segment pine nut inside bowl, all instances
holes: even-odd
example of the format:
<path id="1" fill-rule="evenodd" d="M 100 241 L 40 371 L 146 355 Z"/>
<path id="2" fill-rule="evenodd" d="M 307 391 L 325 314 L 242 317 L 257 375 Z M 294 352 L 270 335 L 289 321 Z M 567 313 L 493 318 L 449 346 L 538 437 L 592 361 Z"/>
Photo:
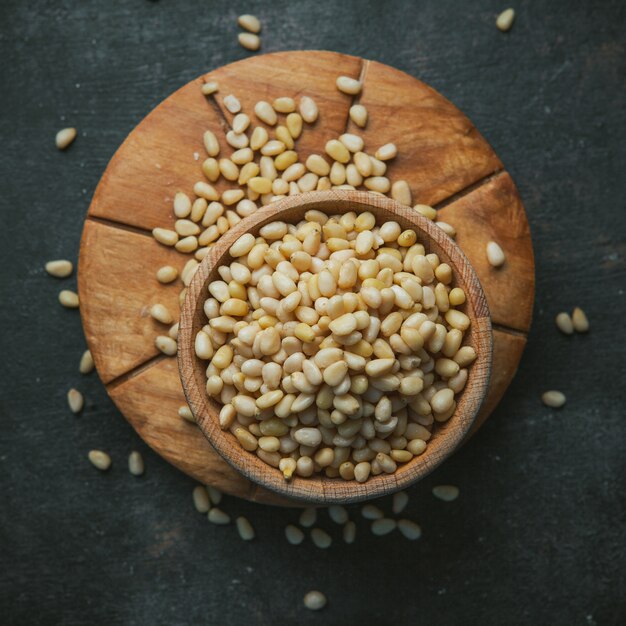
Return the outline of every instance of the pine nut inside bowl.
<path id="1" fill-rule="evenodd" d="M 491 324 L 485 297 L 475 272 L 459 248 L 441 229 L 414 210 L 381 195 L 349 190 L 332 190 L 289 197 L 259 209 L 223 236 L 202 261 L 188 289 L 179 327 L 179 368 L 185 393 L 196 421 L 215 449 L 234 467 L 251 480 L 285 496 L 322 504 L 353 502 L 394 492 L 425 476 L 455 450 L 470 429 L 487 390 L 492 356 Z"/>

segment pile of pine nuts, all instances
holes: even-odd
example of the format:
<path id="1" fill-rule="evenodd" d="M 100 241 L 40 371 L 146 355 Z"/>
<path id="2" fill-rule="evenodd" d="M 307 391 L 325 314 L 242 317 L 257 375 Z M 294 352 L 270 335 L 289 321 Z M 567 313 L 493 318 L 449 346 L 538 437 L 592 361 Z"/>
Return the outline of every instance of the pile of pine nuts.
<path id="1" fill-rule="evenodd" d="M 231 431 L 243 448 L 280 470 L 288 481 L 294 474 L 305 477 L 322 472 L 327 476 L 365 482 L 370 475 L 395 472 L 397 466 L 424 452 L 434 422 L 445 422 L 456 408 L 455 395 L 465 388 L 469 366 L 478 356 L 472 347 L 462 345 L 471 320 L 456 307 L 466 302 L 462 288 L 452 288 L 452 268 L 417 242 L 417 234 L 392 221 L 377 224 L 374 214 L 366 212 L 330 216 L 311 209 L 297 225 L 273 221 L 260 229 L 258 238 L 246 232 L 229 249 L 232 263 L 216 268 L 222 280 L 211 281 L 204 309 L 208 322 L 195 336 L 195 354 L 208 362 L 206 392 L 221 403 L 220 428 Z"/>

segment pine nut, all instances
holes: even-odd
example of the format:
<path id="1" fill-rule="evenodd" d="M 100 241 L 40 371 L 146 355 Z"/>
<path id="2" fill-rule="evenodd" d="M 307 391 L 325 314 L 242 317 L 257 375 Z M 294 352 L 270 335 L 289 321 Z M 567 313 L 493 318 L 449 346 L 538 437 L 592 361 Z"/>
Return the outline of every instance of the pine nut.
<path id="1" fill-rule="evenodd" d="M 129 456 L 128 463 L 129 472 L 135 476 L 139 476 L 143 475 L 145 467 L 143 459 L 140 453 L 136 451 L 132 451 Z"/>
<path id="2" fill-rule="evenodd" d="M 392 511 L 396 516 L 403 512 L 406 507 L 408 503 L 409 498 L 406 492 L 401 491 L 393 494 L 392 505 Z"/>
<path id="3" fill-rule="evenodd" d="M 346 544 L 350 544 L 354 543 L 356 534 L 356 525 L 354 521 L 349 521 L 344 525 L 342 533 L 343 539 Z"/>
<path id="4" fill-rule="evenodd" d="M 428 219 L 432 220 L 436 220 L 437 215 L 437 211 L 430 206 L 421 204 L 416 204 L 413 208 L 418 212 Z"/>
<path id="5" fill-rule="evenodd" d="M 560 408 L 564 405 L 566 401 L 566 397 L 563 393 L 559 391 L 551 390 L 543 393 L 541 397 L 543 403 L 547 406 L 553 408 Z"/>
<path id="6" fill-rule="evenodd" d="M 315 611 L 323 609 L 326 606 L 327 602 L 325 595 L 322 592 L 313 590 L 315 591 L 310 591 L 305 594 L 303 601 L 304 604 L 307 609 Z"/>
<path id="7" fill-rule="evenodd" d="M 355 124 L 361 128 L 365 127 L 367 123 L 368 117 L 367 109 L 362 105 L 356 104 L 350 107 L 349 114 L 350 118 Z"/>
<path id="8" fill-rule="evenodd" d="M 488 261 L 490 265 L 496 268 L 500 267 L 504 264 L 505 260 L 505 255 L 501 247 L 494 241 L 487 242 L 486 253 Z"/>
<path id="9" fill-rule="evenodd" d="M 203 136 L 203 140 L 205 148 L 209 157 L 214 157 L 218 155 L 220 150 L 219 143 L 215 134 L 212 131 L 206 130 Z"/>
<path id="10" fill-rule="evenodd" d="M 379 148 L 375 153 L 375 158 L 381 161 L 386 161 L 395 158 L 397 155 L 397 147 L 392 143 L 387 143 Z"/>
<path id="11" fill-rule="evenodd" d="M 306 507 L 302 512 L 299 518 L 300 525 L 306 528 L 312 527 L 315 523 L 317 519 L 317 509 L 310 507 Z"/>
<path id="12" fill-rule="evenodd" d="M 66 128 L 57 132 L 55 139 L 56 146 L 59 150 L 63 150 L 67 148 L 75 139 L 77 135 L 77 130 L 74 128 Z"/>
<path id="13" fill-rule="evenodd" d="M 69 407 L 72 413 L 77 414 L 81 412 L 84 406 L 84 399 L 82 394 L 76 389 L 73 388 L 68 391 L 67 395 L 67 399 Z"/>
<path id="14" fill-rule="evenodd" d="M 80 360 L 79 367 L 79 372 L 84 375 L 91 373 L 94 369 L 94 361 L 90 350 L 85 350 L 82 355 Z"/>
<path id="15" fill-rule="evenodd" d="M 204 514 L 208 513 L 211 507 L 211 506 L 207 490 L 203 485 L 197 485 L 193 490 L 192 495 L 193 503 L 195 508 L 199 513 Z"/>
<path id="16" fill-rule="evenodd" d="M 499 14 L 496 20 L 496 25 L 499 30 L 503 32 L 507 32 L 512 27 L 515 17 L 515 13 L 514 9 L 510 8 Z"/>
<path id="17" fill-rule="evenodd" d="M 348 133 L 344 133 L 339 137 L 339 141 L 352 153 L 362 152 L 364 146 L 364 142 L 362 138 L 356 135 Z"/>
<path id="18" fill-rule="evenodd" d="M 362 516 L 366 519 L 371 520 L 382 519 L 384 516 L 383 512 L 377 507 L 371 504 L 367 504 L 362 507 L 361 512 Z"/>
<path id="19" fill-rule="evenodd" d="M 412 202 L 412 197 L 410 188 L 406 180 L 400 180 L 393 183 L 391 189 L 391 195 L 393 199 L 406 206 L 411 206 Z"/>
<path id="20" fill-rule="evenodd" d="M 285 527 L 285 536 L 288 542 L 292 545 L 300 545 L 304 540 L 305 536 L 301 529 L 295 526 L 290 524 Z"/>
<path id="21" fill-rule="evenodd" d="M 192 423 L 196 423 L 193 415 L 190 408 L 186 405 L 185 406 L 181 406 L 178 410 L 178 414 L 181 418 L 186 420 L 187 421 Z"/>
<path id="22" fill-rule="evenodd" d="M 275 111 L 281 113 L 291 113 L 295 111 L 296 106 L 295 102 L 292 98 L 288 97 L 279 97 L 273 101 L 272 105 Z"/>
<path id="23" fill-rule="evenodd" d="M 308 157 L 306 162 L 306 166 L 310 171 L 319 176 L 327 176 L 330 172 L 330 166 L 325 159 L 321 155 L 313 154 Z"/>
<path id="24" fill-rule="evenodd" d="M 59 278 L 65 278 L 71 275 L 73 268 L 73 264 L 68 260 L 54 260 L 46 263 L 45 268 L 46 272 L 50 275 Z"/>
<path id="25" fill-rule="evenodd" d="M 336 81 L 336 85 L 339 90 L 344 93 L 350 95 L 356 95 L 360 93 L 362 88 L 362 85 L 360 81 L 346 76 L 339 76 Z"/>
<path id="26" fill-rule="evenodd" d="M 254 109 L 255 115 L 263 122 L 271 126 L 275 125 L 277 122 L 277 116 L 276 112 L 268 102 L 264 101 L 260 101 L 256 103 Z"/>
<path id="27" fill-rule="evenodd" d="M 365 179 L 364 184 L 366 188 L 372 191 L 376 191 L 382 193 L 387 193 L 390 189 L 390 183 L 389 179 L 383 176 L 374 176 Z"/>
<path id="28" fill-rule="evenodd" d="M 441 500 L 446 502 L 450 502 L 456 500 L 459 495 L 459 491 L 458 487 L 451 485 L 438 485 L 440 486 L 435 486 L 432 490 L 433 495 L 437 498 Z"/>
<path id="29" fill-rule="evenodd" d="M 243 14 L 238 17 L 238 22 L 239 26 L 252 33 L 259 33 L 261 29 L 261 24 L 259 19 L 253 15 L 247 14 Z"/>
<path id="30" fill-rule="evenodd" d="M 343 506 L 337 505 L 332 505 L 328 507 L 328 512 L 330 517 L 332 521 L 338 524 L 342 525 L 348 522 L 348 514 L 346 510 Z"/>
<path id="31" fill-rule="evenodd" d="M 203 84 L 201 88 L 202 93 L 206 96 L 211 95 L 219 91 L 219 86 L 218 82 L 211 81 Z"/>
<path id="32" fill-rule="evenodd" d="M 569 314 L 565 312 L 561 312 L 556 316 L 555 320 L 556 324 L 560 331 L 567 335 L 571 335 L 574 331 L 574 327 L 572 319 Z"/>
<path id="33" fill-rule="evenodd" d="M 419 525 L 412 521 L 407 519 L 400 519 L 397 523 L 398 529 L 405 538 L 412 541 L 420 538 L 422 533 Z"/>
<path id="34" fill-rule="evenodd" d="M 92 465 L 101 471 L 105 471 L 109 469 L 111 465 L 111 460 L 110 456 L 106 453 L 102 451 L 98 450 L 91 450 L 88 454 L 88 458 Z"/>
<path id="35" fill-rule="evenodd" d="M 241 539 L 245 541 L 252 541 L 255 537 L 255 533 L 254 529 L 248 519 L 242 516 L 236 517 L 236 524 L 237 530 Z"/>
<path id="36" fill-rule="evenodd" d="M 326 153 L 335 161 L 344 164 L 350 162 L 350 153 L 343 143 L 334 139 L 327 142 L 325 148 Z"/>
<path id="37" fill-rule="evenodd" d="M 230 113 L 235 114 L 239 113 L 241 110 L 241 105 L 239 100 L 234 95 L 230 94 L 223 97 L 223 103 L 226 108 Z M 215 156 L 214 154 L 210 156 Z"/>
<path id="38" fill-rule="evenodd" d="M 371 531 L 374 535 L 378 536 L 382 536 L 386 535 L 390 533 L 396 528 L 397 524 L 395 520 L 388 518 L 382 518 L 373 521 L 371 525 Z"/>
<path id="39" fill-rule="evenodd" d="M 163 353 L 169 356 L 173 356 L 176 355 L 177 349 L 177 342 L 168 336 L 158 336 L 155 340 L 155 346 Z"/>
<path id="40" fill-rule="evenodd" d="M 302 116 L 298 113 L 292 112 L 287 115 L 286 121 L 286 125 L 289 132 L 291 136 L 294 140 L 298 139 L 301 134 L 303 125 L 303 120 Z"/>
<path id="41" fill-rule="evenodd" d="M 314 123 L 318 119 L 319 111 L 317 105 L 313 99 L 307 96 L 303 96 L 300 98 L 299 111 L 301 116 L 304 121 L 310 124 Z"/>
<path id="42" fill-rule="evenodd" d="M 150 309 L 150 314 L 153 318 L 161 323 L 169 325 L 173 324 L 173 318 L 171 314 L 165 306 L 161 304 L 154 304 Z"/>
<path id="43" fill-rule="evenodd" d="M 322 549 L 326 549 L 330 547 L 332 543 L 332 538 L 323 530 L 319 528 L 313 528 L 311 531 L 311 539 L 316 547 Z"/>
<path id="44" fill-rule="evenodd" d="M 78 294 L 70 290 L 62 290 L 59 294 L 58 298 L 61 305 L 67 308 L 79 308 L 79 299 Z"/>
<path id="45" fill-rule="evenodd" d="M 245 148 L 249 145 L 249 140 L 247 136 L 243 133 L 237 133 L 233 130 L 227 131 L 226 138 L 227 142 L 229 145 L 237 150 Z"/>
<path id="46" fill-rule="evenodd" d="M 230 523 L 230 516 L 218 508 L 214 507 L 208 511 L 207 517 L 210 522 L 217 525 L 226 525 Z"/>
<path id="47" fill-rule="evenodd" d="M 582 309 L 577 307 L 573 310 L 572 317 L 572 322 L 574 330 L 577 332 L 583 333 L 588 332 L 589 328 L 589 323 L 586 315 Z"/>

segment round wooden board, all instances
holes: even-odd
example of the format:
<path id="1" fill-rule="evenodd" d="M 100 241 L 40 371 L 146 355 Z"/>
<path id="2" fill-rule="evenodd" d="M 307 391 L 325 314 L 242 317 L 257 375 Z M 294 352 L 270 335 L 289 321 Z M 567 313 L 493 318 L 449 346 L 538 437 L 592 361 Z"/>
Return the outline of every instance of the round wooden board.
<path id="1" fill-rule="evenodd" d="M 134 129 L 111 160 L 97 188 L 86 219 L 80 249 L 78 282 L 84 330 L 100 376 L 115 404 L 142 437 L 159 454 L 192 477 L 227 493 L 266 504 L 299 505 L 251 483 L 222 460 L 197 428 L 178 417 L 177 410 L 185 401 L 175 359 L 159 354 L 153 339 L 165 329 L 148 315 L 149 305 L 159 301 L 176 312 L 181 281 L 164 287 L 155 280 L 156 268 L 168 264 L 182 269 L 189 257 L 157 243 L 150 234 L 153 227 L 173 227 L 172 199 L 179 189 L 192 196 L 193 183 L 204 179 L 200 166 L 205 157 L 202 134 L 208 128 L 218 135 L 222 155 L 233 152 L 224 139 L 232 117 L 221 101 L 226 94 L 235 94 L 255 124 L 259 123 L 252 113 L 255 102 L 285 96 L 312 95 L 321 110 L 317 123 L 306 126 L 296 146 L 302 162 L 344 131 L 361 135 L 369 152 L 390 141 L 397 145 L 399 154 L 387 169 L 391 180 L 406 179 L 411 187 L 414 202 L 433 205 L 442 219 L 457 228 L 456 239 L 475 268 L 487 296 L 494 328 L 494 351 L 490 389 L 474 427 L 474 432 L 494 409 L 516 372 L 530 325 L 534 294 L 534 265 L 531 240 L 525 212 L 514 183 L 493 150 L 464 115 L 436 91 L 411 76 L 383 64 L 333 52 L 295 51 L 256 56 L 218 69 L 190 82 L 160 104 Z M 362 79 L 364 89 L 356 99 L 339 92 L 334 83 L 339 74 Z M 497 240 L 506 252 L 507 262 L 496 271 L 486 262 L 485 245 L 488 240 Z M 348 109 L 357 100 L 369 110 L 367 128 L 361 130 L 349 120 Z M 219 81 L 220 92 L 208 98 L 201 94 L 202 82 Z M 220 179 L 216 186 L 219 191 L 236 185 Z"/>

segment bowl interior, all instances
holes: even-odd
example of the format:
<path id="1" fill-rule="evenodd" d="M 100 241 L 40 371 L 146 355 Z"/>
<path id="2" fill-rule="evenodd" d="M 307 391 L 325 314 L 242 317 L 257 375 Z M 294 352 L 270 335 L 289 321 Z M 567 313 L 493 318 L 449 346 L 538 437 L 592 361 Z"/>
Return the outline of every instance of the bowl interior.
<path id="1" fill-rule="evenodd" d="M 492 336 L 490 319 L 485 297 L 475 272 L 458 246 L 438 227 L 411 208 L 379 195 L 347 190 L 332 190 L 289 197 L 262 208 L 222 236 L 202 262 L 189 287 L 179 326 L 179 369 L 187 400 L 199 426 L 216 450 L 234 467 L 252 481 L 285 496 L 314 503 L 347 503 L 380 496 L 404 488 L 430 472 L 455 450 L 469 431 L 487 391 L 492 357 Z M 208 284 L 220 278 L 216 268 L 233 260 L 228 251 L 233 242 L 246 231 L 256 235 L 262 226 L 276 220 L 297 224 L 311 208 L 333 215 L 354 211 L 358 213 L 369 211 L 376 215 L 377 223 L 392 220 L 417 232 L 417 241 L 425 246 L 427 253 L 435 253 L 452 267 L 454 276 L 452 285 L 464 288 L 467 302 L 460 308 L 472 319 L 464 343 L 476 349 L 478 357 L 470 368 L 466 387 L 457 397 L 457 408 L 450 420 L 433 426 L 433 434 L 424 453 L 399 466 L 395 473 L 373 476 L 365 483 L 321 476 L 306 478 L 295 477 L 287 483 L 279 470 L 268 465 L 253 453 L 246 452 L 230 432 L 220 430 L 218 418 L 221 404 L 208 397 L 205 390 L 206 380 L 205 372 L 207 363 L 196 356 L 194 350 L 194 336 L 207 323 L 202 304 L 208 296 Z"/>

